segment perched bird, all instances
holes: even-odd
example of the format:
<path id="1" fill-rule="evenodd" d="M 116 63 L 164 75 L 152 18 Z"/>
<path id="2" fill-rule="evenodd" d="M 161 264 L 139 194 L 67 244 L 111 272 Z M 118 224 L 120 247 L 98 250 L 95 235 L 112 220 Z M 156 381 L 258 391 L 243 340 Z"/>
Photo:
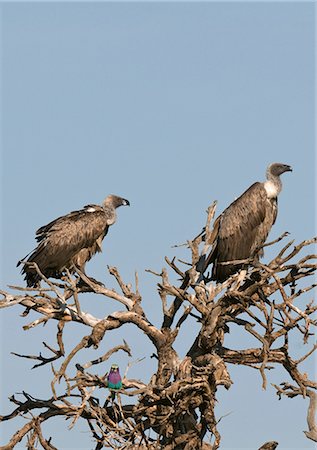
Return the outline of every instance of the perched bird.
<path id="1" fill-rule="evenodd" d="M 263 256 L 263 251 L 262 247 L 277 217 L 277 198 L 282 189 L 282 184 L 280 175 L 293 169 L 288 165 L 279 163 L 273 163 L 268 166 L 266 173 L 266 182 L 257 182 L 250 186 L 243 194 L 227 207 L 219 217 L 215 220 L 213 234 L 215 238 L 213 247 L 209 255 L 204 260 L 199 263 L 203 273 L 211 263 L 213 263 L 212 278 L 221 283 L 247 265 L 242 263 L 228 264 L 223 264 L 230 261 L 247 260 L 251 258 L 256 260 Z"/>
<path id="2" fill-rule="evenodd" d="M 108 387 L 111 390 L 118 390 L 122 388 L 122 379 L 120 374 L 118 365 L 116 364 L 112 364 L 109 374 L 107 375 Z M 116 398 L 115 397 L 115 392 L 112 391 L 111 394 L 112 399 Z"/>
<path id="3" fill-rule="evenodd" d="M 95 253 L 102 251 L 102 241 L 108 232 L 110 226 L 116 222 L 116 208 L 123 206 L 130 205 L 129 201 L 116 195 L 108 195 L 101 205 L 88 205 L 78 211 L 74 211 L 66 215 L 56 219 L 36 231 L 36 239 L 39 243 L 35 250 L 24 258 L 28 258 L 21 272 L 25 274 L 25 278 L 28 287 L 35 287 L 40 282 L 41 278 L 34 268 L 28 263 L 36 263 L 42 274 L 46 277 L 60 278 L 65 270 L 68 269 L 72 272 L 77 268 L 84 272 L 86 262 L 90 260 Z M 24 261 L 18 261 L 18 267 Z"/>

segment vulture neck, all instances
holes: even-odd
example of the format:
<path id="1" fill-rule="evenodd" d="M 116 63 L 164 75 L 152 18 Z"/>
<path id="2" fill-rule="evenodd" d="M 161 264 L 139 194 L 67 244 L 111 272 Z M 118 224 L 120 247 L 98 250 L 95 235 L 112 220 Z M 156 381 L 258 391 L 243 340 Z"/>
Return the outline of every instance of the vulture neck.
<path id="1" fill-rule="evenodd" d="M 267 177 L 267 181 L 265 181 L 264 186 L 266 190 L 268 198 L 275 198 L 278 196 L 282 189 L 282 183 L 279 175 L 274 175 L 269 171 L 268 170 Z"/>
<path id="2" fill-rule="evenodd" d="M 112 197 L 108 196 L 103 202 L 102 206 L 104 207 L 102 208 L 108 208 L 115 209 L 115 206 L 114 206 Z"/>

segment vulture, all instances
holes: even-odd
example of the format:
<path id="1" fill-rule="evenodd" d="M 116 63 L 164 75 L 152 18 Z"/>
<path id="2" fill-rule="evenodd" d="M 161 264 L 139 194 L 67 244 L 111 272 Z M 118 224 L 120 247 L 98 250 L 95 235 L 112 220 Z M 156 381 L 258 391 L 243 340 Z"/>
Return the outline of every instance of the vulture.
<path id="1" fill-rule="evenodd" d="M 230 264 L 229 261 L 234 261 L 254 259 L 256 261 L 263 255 L 263 251 L 262 247 L 277 217 L 277 198 L 282 188 L 282 183 L 280 177 L 284 172 L 293 171 L 289 165 L 280 163 L 273 163 L 268 166 L 266 173 L 266 181 L 254 183 L 239 197 L 225 209 L 219 217 L 215 220 L 214 227 L 212 234 L 214 238 L 213 248 L 208 256 L 202 261 L 203 273 L 212 262 L 213 264 L 211 279 L 219 282 L 223 282 L 242 268 L 247 266 L 246 262 Z"/>
<path id="2" fill-rule="evenodd" d="M 36 238 L 38 245 L 33 252 L 18 262 L 17 266 L 24 263 L 21 273 L 25 274 L 25 278 L 28 287 L 36 287 L 39 283 L 41 278 L 31 263 L 36 263 L 42 274 L 47 278 L 60 278 L 66 269 L 74 272 L 77 268 L 84 272 L 85 265 L 97 252 L 101 252 L 102 248 L 102 241 L 108 232 L 110 226 L 116 222 L 116 209 L 121 206 L 126 206 L 130 205 L 129 201 L 116 195 L 108 195 L 103 202 L 101 206 L 92 204 L 86 206 L 80 210 L 71 212 L 54 220 L 48 224 L 43 226 L 36 231 Z"/>

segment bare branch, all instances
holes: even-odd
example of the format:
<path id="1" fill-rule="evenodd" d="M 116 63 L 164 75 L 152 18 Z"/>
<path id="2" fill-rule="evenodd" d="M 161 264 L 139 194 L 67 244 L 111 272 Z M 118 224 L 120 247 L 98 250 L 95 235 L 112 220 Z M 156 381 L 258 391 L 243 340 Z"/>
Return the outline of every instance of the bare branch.
<path id="1" fill-rule="evenodd" d="M 12 287 L 13 292 L 0 291 L 0 309 L 18 305 L 23 308 L 22 319 L 37 313 L 22 327 L 25 331 L 53 320 L 57 321 L 56 345 L 44 341 L 45 357 L 38 350 L 29 355 L 13 354 L 20 357 L 35 360 L 34 369 L 60 359 L 58 368 L 51 367 L 53 373 L 50 380 L 53 397 L 46 400 L 36 398 L 26 392 L 9 398 L 15 409 L 9 414 L 0 416 L 0 423 L 22 416 L 26 421 L 2 449 L 14 449 L 23 439 L 29 449 L 41 448 L 55 450 L 50 438 L 45 437 L 43 423 L 58 415 L 70 421 L 72 429 L 80 421 L 85 421 L 97 448 L 189 450 L 195 449 L 216 450 L 222 445 L 215 411 L 219 389 L 231 387 L 230 369 L 232 364 L 248 367 L 259 374 L 264 390 L 270 381 L 271 371 L 280 367 L 292 384 L 286 382 L 274 386 L 279 397 L 285 396 L 290 399 L 299 396 L 309 401 L 307 416 L 308 429 L 304 435 L 316 442 L 317 430 L 315 418 L 317 383 L 300 370 L 300 364 L 312 357 L 317 347 L 314 338 L 317 308 L 312 299 L 316 283 L 311 281 L 317 269 L 315 252 L 309 250 L 316 244 L 316 238 L 306 240 L 296 245 L 290 240 L 270 262 L 261 263 L 246 259 L 249 269 L 235 274 L 222 283 L 214 283 L 203 276 L 206 265 L 206 255 L 212 255 L 220 219 L 214 220 L 216 202 L 208 208 L 206 223 L 201 233 L 187 243 L 189 261 L 182 261 L 187 270 L 180 269 L 177 257 L 165 258 L 166 266 L 161 271 L 147 270 L 159 278 L 157 285 L 162 312 L 162 324 L 160 328 L 150 321 L 144 307 L 152 304 L 153 300 L 142 303 L 138 273 L 134 275 L 133 284 L 125 282 L 116 266 L 107 268 L 117 285 L 117 289 L 111 289 L 77 269 L 74 275 L 67 271 L 65 276 L 56 282 L 47 279 L 36 269 L 46 287 L 30 288 Z M 127 324 L 132 325 L 154 346 L 156 368 L 149 381 L 128 379 L 127 375 L 131 366 L 141 359 L 130 362 L 132 351 L 127 342 L 109 345 L 112 330 L 124 329 Z M 112 305 L 125 306 L 123 311 L 115 309 L 105 317 L 95 317 L 81 308 L 82 296 L 88 293 L 102 297 Z M 233 324 L 254 340 L 257 346 L 238 350 L 227 347 L 227 335 Z M 72 343 L 72 349 L 65 351 L 63 332 L 70 322 L 76 322 L 79 327 L 90 327 L 79 341 Z M 195 319 L 197 333 L 182 359 L 175 349 L 184 328 L 192 326 Z M 112 372 L 110 360 L 117 352 L 128 361 L 120 369 L 119 383 L 112 383 L 110 376 Z M 292 357 L 291 332 L 311 345 L 296 358 Z M 102 351 L 95 357 L 84 357 L 87 348 Z M 284 232 L 280 237 L 264 245 L 273 247 L 289 234 Z M 275 440 L 262 445 L 261 449 L 274 449 L 278 445 Z M 223 264 L 241 263 L 240 259 Z M 170 280 L 181 277 L 179 284 Z"/>

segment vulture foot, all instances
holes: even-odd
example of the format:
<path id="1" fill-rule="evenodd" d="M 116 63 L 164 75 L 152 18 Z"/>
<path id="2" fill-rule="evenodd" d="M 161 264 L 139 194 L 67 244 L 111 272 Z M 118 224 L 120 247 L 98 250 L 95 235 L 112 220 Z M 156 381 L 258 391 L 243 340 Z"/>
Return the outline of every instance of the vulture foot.
<path id="1" fill-rule="evenodd" d="M 105 286 L 102 282 L 98 281 L 92 277 L 90 277 L 86 275 L 87 281 L 86 281 L 81 278 L 79 278 L 77 282 L 77 286 L 81 291 L 82 292 L 92 292 L 93 288 L 92 284 L 93 285 L 97 285 L 102 287 L 106 287 Z"/>

